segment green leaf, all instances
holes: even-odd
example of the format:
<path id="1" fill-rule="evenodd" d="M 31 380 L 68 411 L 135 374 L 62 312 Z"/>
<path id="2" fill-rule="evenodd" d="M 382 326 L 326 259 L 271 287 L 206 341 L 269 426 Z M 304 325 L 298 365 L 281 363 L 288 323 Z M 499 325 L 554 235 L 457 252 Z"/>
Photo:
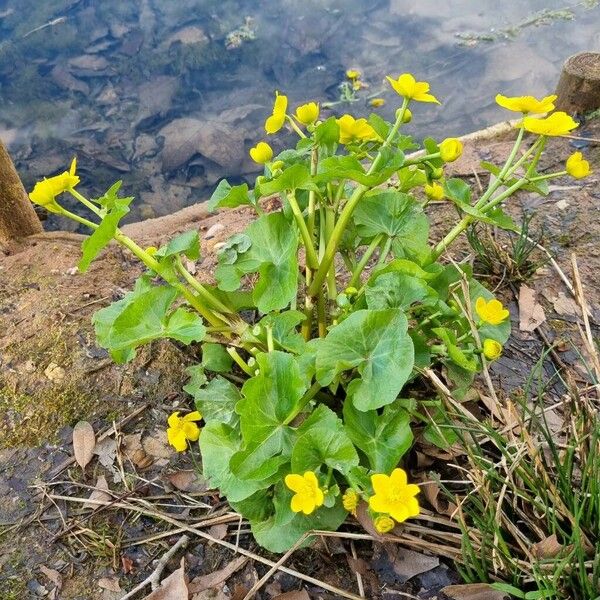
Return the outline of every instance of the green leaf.
<path id="1" fill-rule="evenodd" d="M 207 342 L 202 345 L 202 365 L 206 370 L 221 373 L 225 373 L 231 370 L 233 360 L 222 344 L 216 343 L 209 343 Z"/>
<path id="2" fill-rule="evenodd" d="M 168 311 L 178 292 L 169 286 L 152 286 L 145 280 L 122 300 L 96 313 L 93 319 L 99 344 L 108 349 L 116 362 L 125 362 L 135 357 L 135 348 L 153 340 L 163 338 L 172 338 L 186 344 L 203 339 L 206 331 L 201 319 L 196 313 L 181 307 L 172 312 Z"/>
<path id="3" fill-rule="evenodd" d="M 302 473 L 306 471 L 316 471 L 324 465 L 345 474 L 359 463 L 358 455 L 351 440 L 344 429 L 343 423 L 332 410 L 324 405 L 319 405 L 297 430 L 298 438 L 292 451 L 291 461 L 292 473 Z"/>
<path id="4" fill-rule="evenodd" d="M 444 450 L 448 450 L 458 439 L 456 431 L 456 425 L 448 419 L 447 414 L 444 410 L 437 409 L 431 416 L 431 420 L 427 425 L 423 431 L 423 438 L 428 442 Z"/>
<path id="5" fill-rule="evenodd" d="M 191 230 L 178 235 L 169 241 L 167 245 L 161 248 L 156 252 L 155 256 L 164 258 L 176 255 L 183 254 L 190 260 L 198 260 L 200 256 L 200 243 L 198 233 L 196 230 Z"/>
<path id="6" fill-rule="evenodd" d="M 398 170 L 398 180 L 399 190 L 402 192 L 406 192 L 415 187 L 421 186 L 428 182 L 425 173 L 420 169 L 408 167 Z"/>
<path id="7" fill-rule="evenodd" d="M 347 394 L 359 410 L 364 411 L 381 407 L 394 401 L 411 374 L 414 362 L 413 343 L 407 332 L 408 322 L 403 312 L 397 308 L 384 310 L 360 310 L 353 313 L 338 325 L 330 329 L 326 337 L 318 341 L 316 359 L 316 375 L 318 382 L 325 386 L 331 383 L 338 374 L 356 368 L 360 377 L 355 379 L 348 385 Z"/>
<path id="8" fill-rule="evenodd" d="M 490 584 L 490 588 L 500 591 L 508 593 L 518 598 L 524 599 L 526 598 L 526 594 L 518 588 L 509 584 L 497 582 Z"/>
<path id="9" fill-rule="evenodd" d="M 229 499 L 229 503 L 234 510 L 250 521 L 256 521 L 258 522 L 266 520 L 273 514 L 274 510 L 271 491 L 267 489 L 263 489 L 258 491 L 244 500 L 237 502 L 233 502 Z"/>
<path id="10" fill-rule="evenodd" d="M 207 204 L 208 210 L 212 212 L 216 209 L 225 207 L 232 208 L 244 205 L 255 205 L 248 193 L 248 185 L 244 183 L 240 185 L 232 187 L 226 180 L 222 180 L 213 193 Z"/>
<path id="11" fill-rule="evenodd" d="M 360 236 L 366 239 L 370 239 L 381 233 L 392 239 L 392 248 L 395 256 L 423 259 L 429 252 L 428 238 L 429 232 L 429 223 L 419 204 L 410 195 L 394 191 L 375 191 L 365 195 L 355 210 L 353 218 L 357 226 L 357 231 Z"/>
<path id="12" fill-rule="evenodd" d="M 379 473 L 390 473 L 398 464 L 403 455 L 411 448 L 413 441 L 413 436 L 410 424 L 410 414 L 403 408 L 399 407 L 396 403 L 386 406 L 380 415 L 378 410 L 361 411 L 357 410 L 352 403 L 347 401 L 344 405 L 344 422 L 345 428 L 352 442 L 366 455 L 371 469 Z"/>
<path id="13" fill-rule="evenodd" d="M 279 192 L 288 191 L 292 191 L 297 189 L 314 190 L 318 189 L 316 185 L 313 181 L 307 166 L 303 164 L 297 163 L 287 168 L 276 178 L 271 181 L 260 184 L 260 195 L 264 197 Z"/>
<path id="14" fill-rule="evenodd" d="M 98 227 L 92 234 L 83 241 L 82 246 L 82 256 L 78 265 L 79 271 L 83 273 L 87 271 L 92 261 L 97 257 L 101 250 L 107 246 L 114 237 L 121 219 L 129 212 L 129 208 L 125 205 L 118 205 L 105 215 Z"/>
<path id="15" fill-rule="evenodd" d="M 197 364 L 190 366 L 185 369 L 186 374 L 190 377 L 187 384 L 183 386 L 183 390 L 195 398 L 196 395 L 208 381 L 202 365 Z"/>
<path id="16" fill-rule="evenodd" d="M 468 184 L 465 183 L 462 179 L 456 178 L 451 178 L 453 179 L 446 180 L 444 184 L 444 189 L 447 196 L 451 199 L 455 201 L 463 208 L 463 205 L 470 205 L 471 201 L 471 190 Z"/>
<path id="17" fill-rule="evenodd" d="M 256 357 L 259 374 L 246 381 L 242 389 L 243 398 L 236 407 L 240 420 L 242 435 L 247 447 L 234 455 L 231 461 L 232 472 L 237 476 L 244 479 L 265 479 L 276 473 L 280 466 L 289 460 L 294 432 L 289 424 L 302 408 L 301 401 L 307 388 L 305 379 L 302 375 L 298 364 L 292 355 L 277 351 L 267 353 L 260 353 Z"/>
<path id="18" fill-rule="evenodd" d="M 119 180 L 112 185 L 105 193 L 104 195 L 96 199 L 91 200 L 109 211 L 113 210 L 116 206 L 129 206 L 134 198 L 133 196 L 127 197 L 119 197 L 118 194 L 123 182 Z"/>
<path id="19" fill-rule="evenodd" d="M 419 302 L 429 296 L 433 302 L 437 297 L 437 293 L 426 284 L 423 280 L 413 276 L 397 272 L 392 272 L 379 275 L 372 281 L 370 281 L 365 289 L 366 302 L 369 309 L 399 308 L 406 309 L 415 302 Z"/>
<path id="20" fill-rule="evenodd" d="M 193 394 L 195 401 L 196 407 L 200 412 L 207 423 L 218 422 L 224 423 L 233 426 L 237 426 L 239 418 L 235 410 L 237 404 L 241 398 L 240 390 L 232 383 L 221 376 L 217 376 L 200 388 L 196 388 L 189 385 L 184 387 L 184 390 Z"/>
<path id="21" fill-rule="evenodd" d="M 202 430 L 199 440 L 199 444 L 202 457 L 202 468 L 204 477 L 231 502 L 239 502 L 251 496 L 261 488 L 260 482 L 243 481 L 232 474 L 229 465 L 232 455 L 239 450 L 241 441 L 236 429 L 222 422 L 215 421 L 208 423 Z"/>
<path id="22" fill-rule="evenodd" d="M 321 147 L 326 152 L 325 156 L 334 154 L 335 150 L 337 147 L 339 139 L 339 127 L 335 117 L 330 117 L 315 128 L 314 135 L 315 143 Z"/>
<path id="23" fill-rule="evenodd" d="M 259 277 L 253 289 L 253 300 L 258 309 L 264 313 L 285 308 L 297 296 L 298 272 L 297 254 L 298 238 L 297 229 L 288 221 L 282 213 L 271 213 L 262 216 L 249 225 L 242 240 L 249 239 L 251 244 L 244 252 L 237 246 L 233 257 L 224 253 L 219 253 L 219 264 L 216 270 L 216 277 L 220 288 L 226 291 L 233 291 L 240 286 L 242 276 L 249 273 L 258 273 Z"/>
<path id="24" fill-rule="evenodd" d="M 292 310 L 288 310 L 282 313 L 272 313 L 264 317 L 260 322 L 262 334 L 260 338 L 266 342 L 266 328 L 271 327 L 273 337 L 276 347 L 295 354 L 301 354 L 304 350 L 306 344 L 301 334 L 297 330 L 297 326 L 307 317 L 301 312 Z"/>
<path id="25" fill-rule="evenodd" d="M 448 352 L 448 357 L 461 368 L 473 372 L 479 371 L 479 362 L 476 358 L 472 357 L 469 358 L 457 344 L 457 338 L 452 330 L 442 327 L 438 327 L 431 330 L 435 335 L 437 335 L 444 344 Z"/>

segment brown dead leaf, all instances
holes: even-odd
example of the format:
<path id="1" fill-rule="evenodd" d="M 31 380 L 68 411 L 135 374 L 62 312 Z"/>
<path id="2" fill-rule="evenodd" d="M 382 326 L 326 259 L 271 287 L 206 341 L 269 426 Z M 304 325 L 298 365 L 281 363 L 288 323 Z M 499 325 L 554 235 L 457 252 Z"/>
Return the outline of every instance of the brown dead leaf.
<path id="1" fill-rule="evenodd" d="M 356 518 L 365 531 L 379 541 L 385 541 L 385 536 L 381 534 L 375 529 L 372 518 L 368 512 L 368 506 L 366 502 L 360 501 L 356 510 Z"/>
<path id="2" fill-rule="evenodd" d="M 96 443 L 95 433 L 91 424 L 86 421 L 79 421 L 75 426 L 73 430 L 73 448 L 75 459 L 83 471 L 93 457 Z"/>
<path id="3" fill-rule="evenodd" d="M 564 546 L 559 542 L 555 534 L 550 535 L 552 536 L 547 537 L 533 545 L 533 549 L 534 555 L 538 558 L 551 558 L 555 557 L 560 553 Z"/>
<path id="4" fill-rule="evenodd" d="M 184 558 L 182 558 L 180 568 L 175 571 L 162 581 L 160 587 L 153 591 L 150 595 L 146 596 L 145 600 L 188 600 L 189 596 L 189 591 L 186 579 L 184 565 Z"/>
<path id="5" fill-rule="evenodd" d="M 567 296 L 564 292 L 560 291 L 556 299 L 552 300 L 554 309 L 556 313 L 562 316 L 578 316 L 580 311 L 579 306 L 575 300 L 571 297 Z"/>
<path id="6" fill-rule="evenodd" d="M 419 574 L 429 571 L 439 566 L 439 558 L 427 555 L 400 547 L 395 545 L 386 545 L 386 550 L 394 571 L 404 583 Z"/>
<path id="7" fill-rule="evenodd" d="M 157 430 L 143 439 L 142 444 L 143 450 L 148 454 L 157 459 L 167 459 L 171 457 L 174 452 L 173 448 L 168 443 L 165 431 L 163 430 Z"/>
<path id="8" fill-rule="evenodd" d="M 310 595 L 304 589 L 300 590 L 287 592 L 277 596 L 272 600 L 310 600 Z"/>
<path id="9" fill-rule="evenodd" d="M 199 477 L 198 473 L 194 470 L 181 470 L 166 476 L 167 481 L 178 490 L 186 492 L 203 492 L 207 490 L 207 486 L 205 481 Z"/>
<path id="10" fill-rule="evenodd" d="M 509 596 L 504 592 L 495 590 L 487 584 L 481 584 L 471 584 L 455 585 L 447 586 L 440 591 L 453 600 L 506 600 Z"/>
<path id="11" fill-rule="evenodd" d="M 97 585 L 102 589 L 114 592 L 120 592 L 122 591 L 120 587 L 118 579 L 115 577 L 104 577 L 99 579 Z"/>
<path id="12" fill-rule="evenodd" d="M 134 568 L 134 562 L 130 557 L 126 555 L 122 555 L 121 558 L 122 569 L 124 574 L 128 574 L 132 572 Z"/>
<path id="13" fill-rule="evenodd" d="M 55 584 L 57 592 L 61 590 L 63 582 L 62 575 L 57 570 L 49 568 L 44 565 L 40 565 L 40 570 L 48 579 L 50 581 Z"/>
<path id="14" fill-rule="evenodd" d="M 97 480 L 95 488 L 91 493 L 89 497 L 89 500 L 108 502 L 113 498 L 109 492 L 108 494 L 109 487 L 106 479 L 104 475 L 100 475 Z M 83 506 L 84 509 L 96 509 L 99 505 L 92 502 L 88 503 L 86 502 Z"/>
<path id="15" fill-rule="evenodd" d="M 423 482 L 420 486 L 421 491 L 423 495 L 432 507 L 438 514 L 447 515 L 452 515 L 457 508 L 455 504 L 440 496 L 441 488 L 435 480 L 429 479 Z"/>
<path id="16" fill-rule="evenodd" d="M 226 537 L 228 530 L 227 524 L 217 524 L 210 527 L 208 531 L 209 535 L 218 540 L 222 540 Z"/>
<path id="17" fill-rule="evenodd" d="M 536 299 L 536 294 L 534 290 L 525 285 L 521 285 L 519 292 L 519 327 L 521 331 L 528 332 L 532 332 L 545 321 L 546 317 L 543 309 Z"/>
<path id="18" fill-rule="evenodd" d="M 239 556 L 223 568 L 212 573 L 194 578 L 190 583 L 189 586 L 190 593 L 197 593 L 212 588 L 216 588 L 225 582 L 234 573 L 244 566 L 249 559 L 244 556 Z"/>

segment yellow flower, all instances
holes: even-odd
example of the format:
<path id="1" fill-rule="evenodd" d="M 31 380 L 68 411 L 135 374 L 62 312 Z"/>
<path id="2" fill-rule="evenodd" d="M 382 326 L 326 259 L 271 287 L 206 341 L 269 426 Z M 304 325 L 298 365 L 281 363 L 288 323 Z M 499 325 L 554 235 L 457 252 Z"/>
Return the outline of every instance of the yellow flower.
<path id="1" fill-rule="evenodd" d="M 409 99 L 421 102 L 432 102 L 440 104 L 440 102 L 432 95 L 428 93 L 430 87 L 427 82 L 417 82 L 412 74 L 404 73 L 395 80 L 390 76 L 386 77 L 392 87 L 399 95 Z"/>
<path id="2" fill-rule="evenodd" d="M 29 194 L 29 198 L 36 204 L 50 208 L 54 205 L 58 208 L 55 201 L 58 195 L 75 187 L 80 182 L 80 178 L 75 174 L 76 170 L 76 158 L 74 158 L 71 164 L 69 171 L 66 171 L 61 174 L 36 183 L 33 190 Z"/>
<path id="3" fill-rule="evenodd" d="M 340 135 L 339 141 L 343 144 L 347 144 L 356 141 L 372 141 L 379 140 L 380 138 L 371 125 L 370 126 L 365 118 L 354 119 L 351 115 L 346 114 L 336 120 L 339 127 Z"/>
<path id="4" fill-rule="evenodd" d="M 385 99 L 381 98 L 372 98 L 369 103 L 371 107 L 377 108 L 382 106 L 385 105 Z"/>
<path id="5" fill-rule="evenodd" d="M 439 144 L 440 154 L 441 159 L 445 162 L 452 162 L 458 159 L 462 154 L 463 149 L 463 145 L 459 139 L 455 138 L 446 138 Z"/>
<path id="6" fill-rule="evenodd" d="M 285 121 L 288 101 L 287 96 L 280 94 L 277 91 L 272 114 L 265 122 L 265 130 L 267 134 L 273 134 L 279 131 L 283 126 Z"/>
<path id="7" fill-rule="evenodd" d="M 591 171 L 590 168 L 589 162 L 583 158 L 582 153 L 578 151 L 574 153 L 567 159 L 566 164 L 566 170 L 568 174 L 577 179 L 583 178 L 589 175 Z"/>
<path id="8" fill-rule="evenodd" d="M 324 504 L 324 492 L 320 489 L 318 480 L 315 473 L 311 471 L 306 471 L 304 475 L 294 474 L 288 474 L 285 478 L 285 485 L 295 493 L 291 501 L 291 510 L 296 513 L 302 512 L 306 515 L 311 514 L 317 508 Z"/>
<path id="9" fill-rule="evenodd" d="M 353 80 L 357 79 L 361 77 L 361 73 L 359 70 L 355 69 L 348 69 L 346 72 L 346 77 L 351 80 Z"/>
<path id="10" fill-rule="evenodd" d="M 375 494 L 369 498 L 369 506 L 373 511 L 387 514 L 400 523 L 411 517 L 417 516 L 420 512 L 419 503 L 415 497 L 420 491 L 417 485 L 407 483 L 407 474 L 403 469 L 397 468 L 393 470 L 390 476 L 383 474 L 375 474 L 370 477 Z"/>
<path id="11" fill-rule="evenodd" d="M 483 353 L 486 359 L 493 361 L 497 359 L 501 356 L 503 348 L 501 344 L 495 340 L 491 339 L 485 339 L 483 343 Z"/>
<path id="12" fill-rule="evenodd" d="M 388 516 L 381 515 L 374 518 L 374 525 L 376 530 L 380 533 L 384 534 L 389 532 L 393 530 L 396 524 L 393 519 Z"/>
<path id="13" fill-rule="evenodd" d="M 579 126 L 572 117 L 563 112 L 556 112 L 545 118 L 540 119 L 533 117 L 525 117 L 522 122 L 525 130 L 536 134 L 548 136 L 560 136 L 568 134 L 572 130 Z"/>
<path id="14" fill-rule="evenodd" d="M 301 123 L 305 125 L 313 124 L 317 120 L 319 116 L 319 105 L 314 102 L 310 102 L 300 106 L 296 109 L 295 118 Z"/>
<path id="15" fill-rule="evenodd" d="M 262 141 L 258 142 L 256 146 L 250 149 L 249 154 L 253 161 L 260 164 L 264 164 L 268 162 L 272 159 L 273 155 L 273 151 L 271 147 L 268 143 Z"/>
<path id="16" fill-rule="evenodd" d="M 511 111 L 527 114 L 529 113 L 538 114 L 550 112 L 554 109 L 554 102 L 557 98 L 556 94 L 545 97 L 540 100 L 532 96 L 507 97 L 498 93 L 495 99 L 498 105 Z"/>
<path id="17" fill-rule="evenodd" d="M 352 87 L 354 91 L 358 91 L 361 89 L 370 87 L 365 83 L 359 79 L 356 79 L 352 81 Z"/>
<path id="18" fill-rule="evenodd" d="M 202 419 L 201 414 L 197 411 L 192 412 L 180 418 L 178 411 L 171 414 L 168 419 L 168 424 L 167 435 L 168 441 L 178 452 L 182 452 L 186 450 L 188 440 L 193 442 L 198 440 L 200 433 L 200 429 L 196 422 Z"/>
<path id="19" fill-rule="evenodd" d="M 433 182 L 434 183 L 424 185 L 424 189 L 426 196 L 432 200 L 438 201 L 443 199 L 445 195 L 443 187 L 439 183 Z"/>
<path id="20" fill-rule="evenodd" d="M 496 299 L 492 299 L 488 302 L 482 297 L 478 297 L 475 306 L 477 314 L 483 322 L 493 325 L 497 325 L 503 322 L 510 314 L 508 310 L 503 306 L 501 302 Z"/>
<path id="21" fill-rule="evenodd" d="M 345 491 L 342 497 L 342 502 L 344 509 L 351 513 L 351 514 L 356 515 L 356 511 L 360 498 L 357 492 L 350 488 Z"/>

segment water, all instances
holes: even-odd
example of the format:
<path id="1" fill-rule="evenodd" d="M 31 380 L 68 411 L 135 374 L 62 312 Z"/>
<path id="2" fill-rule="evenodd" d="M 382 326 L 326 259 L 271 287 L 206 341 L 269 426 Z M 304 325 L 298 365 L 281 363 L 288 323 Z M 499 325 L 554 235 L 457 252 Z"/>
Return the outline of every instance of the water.
<path id="1" fill-rule="evenodd" d="M 261 127 L 271 107 L 275 88 L 288 94 L 292 107 L 303 101 L 336 102 L 348 67 L 359 68 L 370 88 L 359 91 L 357 103 L 336 105 L 332 111 L 368 115 L 368 99 L 380 95 L 388 102 L 376 112 L 391 119 L 398 100 L 384 82 L 385 75 L 409 71 L 426 80 L 444 105 L 416 105 L 410 131 L 418 137 L 458 135 L 498 122 L 508 115 L 493 103 L 495 94 L 552 93 L 565 57 L 578 51 L 600 49 L 600 9 L 597 1 L 437 0 L 219 0 L 0 0 L 0 136 L 9 147 L 28 189 L 38 178 L 64 170 L 73 155 L 78 155 L 83 192 L 97 196 L 117 179 L 124 179 L 124 191 L 137 197 L 130 220 L 162 215 L 207 198 L 222 176 L 234 182 L 251 181 L 256 169 L 246 151 L 265 134 Z M 277 149 L 286 139 L 270 140 Z M 50 227 L 67 225 L 50 221 Z"/>

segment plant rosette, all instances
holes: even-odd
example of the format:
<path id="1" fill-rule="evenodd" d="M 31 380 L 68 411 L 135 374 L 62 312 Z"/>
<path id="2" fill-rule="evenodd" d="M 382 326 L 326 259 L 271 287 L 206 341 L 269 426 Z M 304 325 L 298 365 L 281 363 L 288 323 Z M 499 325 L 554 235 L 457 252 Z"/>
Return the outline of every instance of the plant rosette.
<path id="1" fill-rule="evenodd" d="M 264 169 L 253 188 L 221 181 L 208 203 L 211 210 L 249 205 L 258 217 L 219 249 L 214 286 L 198 282 L 184 265 L 201 257 L 198 231 L 182 233 L 160 248 L 143 249 L 118 228 L 133 198 L 119 196 L 120 181 L 99 198 L 88 199 L 78 192 L 75 161 L 69 171 L 38 183 L 29 198 L 89 228 L 93 232 L 83 243 L 80 270 L 84 271 L 112 239 L 126 247 L 145 264 L 147 271 L 122 299 L 98 311 L 93 318 L 98 343 L 120 364 L 133 359 L 139 346 L 164 337 L 184 345 L 201 344 L 201 361 L 188 369 L 190 379 L 185 388 L 196 404 L 190 415 L 175 413 L 169 420 L 168 438 L 179 452 L 199 444 L 204 475 L 250 524 L 257 543 L 274 552 L 285 552 L 310 530 L 336 530 L 363 500 L 381 534 L 419 513 L 418 490 L 399 466 L 418 436 L 445 449 L 456 439 L 435 392 L 422 373 L 431 368 L 442 374 L 456 399 L 466 395 L 484 361 L 498 358 L 511 330 L 508 312 L 474 276 L 468 264 L 446 263 L 442 257 L 453 241 L 478 221 L 515 231 L 517 227 L 502 207 L 512 194 L 523 189 L 545 195 L 551 177 L 588 175 L 590 165 L 578 154 L 560 172 L 541 175 L 536 170 L 548 136 L 568 134 L 577 124 L 562 112 L 535 119 L 531 112 L 554 110 L 553 98 L 497 98 L 504 107 L 524 114 L 513 149 L 503 165 L 483 164 L 494 176 L 476 199 L 464 180 L 444 178 L 445 163 L 459 159 L 463 145 L 453 137 L 440 143 L 426 138 L 423 152 L 406 157 L 418 145 L 401 131 L 413 102 L 440 104 L 426 84 L 407 74 L 387 80 L 402 102 L 392 123 L 375 114 L 358 118 L 348 114 L 326 116 L 317 102 L 302 103 L 291 113 L 286 95 L 278 93 L 265 126 L 269 136 L 287 127 L 298 135 L 297 144 L 275 155 L 269 143 L 259 139 L 249 154 Z M 437 245 L 429 241 L 429 220 L 423 208 L 432 198 L 454 203 L 459 216 Z M 60 203 L 61 193 L 69 193 L 91 211 L 89 220 L 67 210 Z M 278 195 L 282 208 L 265 214 L 260 200 Z"/>

